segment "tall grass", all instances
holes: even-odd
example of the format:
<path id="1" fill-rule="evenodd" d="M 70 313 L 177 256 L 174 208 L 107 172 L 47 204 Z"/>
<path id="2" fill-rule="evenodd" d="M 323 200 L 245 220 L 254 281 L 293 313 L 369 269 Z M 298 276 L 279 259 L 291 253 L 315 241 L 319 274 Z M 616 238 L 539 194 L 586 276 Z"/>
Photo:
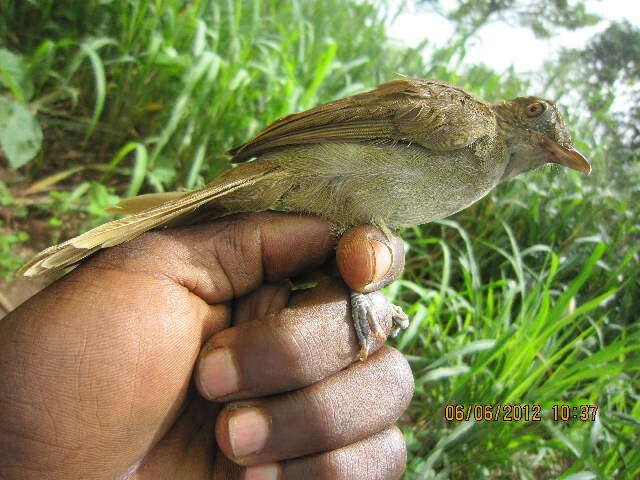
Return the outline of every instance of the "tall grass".
<path id="1" fill-rule="evenodd" d="M 640 451 L 635 447 L 640 433 L 640 329 L 637 320 L 640 276 L 638 215 L 633 184 L 640 176 L 638 164 L 618 165 L 607 154 L 607 145 L 581 144 L 593 160 L 594 174 L 587 178 L 555 168 L 532 173 L 497 188 L 488 198 L 451 219 L 405 232 L 411 249 L 404 281 L 390 292 L 406 300 L 416 321 L 398 342 L 409 355 L 416 375 L 416 397 L 407 434 L 414 454 L 407 478 L 636 478 L 640 473 Z M 445 422 L 443 405 L 510 404 L 541 405 L 542 422 Z M 553 405 L 599 405 L 597 421 L 553 421 Z M 577 138 L 593 139 L 583 125 L 575 123 Z M 623 175 L 611 173 L 616 168 L 625 170 Z"/>
<path id="2" fill-rule="evenodd" d="M 415 320 L 396 343 L 408 356 L 416 376 L 416 396 L 402 423 L 411 453 L 406 478 L 637 478 L 640 474 L 639 394 L 640 340 L 636 318 L 640 296 L 638 250 L 637 165 L 617 165 L 595 136 L 589 119 L 571 117 L 579 147 L 594 161 L 594 175 L 588 179 L 556 168 L 534 173 L 499 187 L 486 199 L 453 218 L 403 232 L 410 249 L 404 278 L 387 289 Z M 120 197 L 179 188 L 196 188 L 228 165 L 223 151 L 244 141 L 279 116 L 369 88 L 400 73 L 453 81 L 491 100 L 528 93 L 528 83 L 509 71 L 498 74 L 483 66 L 464 65 L 460 44 L 429 50 L 431 57 L 388 40 L 379 7 L 363 2 L 336 0 L 125 1 L 69 0 L 62 9 L 52 0 L 33 2 L 0 0 L 0 45 L 23 56 L 33 88 L 27 102 L 46 132 L 43 153 L 20 171 L 18 181 L 1 190 L 4 204 L 18 205 L 26 218 L 21 225 L 27 231 L 30 222 L 47 221 L 52 241 L 104 221 L 103 207 Z M 533 404 L 542 406 L 542 422 L 507 421 L 445 422 L 444 405 L 453 404 Z M 553 404 L 598 404 L 597 421 L 551 421 Z M 26 238 L 21 234 L 0 245 L 1 254 Z"/>
<path id="3" fill-rule="evenodd" d="M 30 54 L 37 89 L 34 104 L 44 124 L 59 124 L 80 130 L 85 143 L 92 142 L 98 149 L 123 145 L 108 167 L 108 176 L 130 155 L 140 167 L 133 170 L 128 194 L 136 193 L 144 183 L 158 191 L 178 186 L 192 188 L 227 165 L 221 152 L 248 139 L 267 123 L 288 113 L 373 86 L 393 70 L 404 71 L 422 65 L 418 53 L 376 48 L 385 37 L 383 22 L 376 18 L 372 5 L 331 1 L 323 2 L 236 1 L 208 2 L 103 2 L 69 1 L 65 9 L 57 9 L 53 1 L 38 2 L 38 7 L 8 2 L 5 21 L 19 36 L 15 46 Z M 208 162 L 202 162 L 202 150 L 208 152 Z M 42 167 L 47 159 L 42 156 L 38 165 Z"/>

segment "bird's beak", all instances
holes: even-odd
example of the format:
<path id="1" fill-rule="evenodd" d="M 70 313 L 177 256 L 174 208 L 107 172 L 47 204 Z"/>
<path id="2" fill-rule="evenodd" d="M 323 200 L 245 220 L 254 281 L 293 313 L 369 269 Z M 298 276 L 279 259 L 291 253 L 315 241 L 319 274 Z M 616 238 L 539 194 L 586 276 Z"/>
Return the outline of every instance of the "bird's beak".
<path id="1" fill-rule="evenodd" d="M 583 155 L 571 145 L 569 144 L 562 145 L 546 137 L 543 139 L 542 146 L 549 156 L 549 162 L 558 164 L 581 172 L 587 175 L 591 174 L 591 165 L 587 158 Z"/>

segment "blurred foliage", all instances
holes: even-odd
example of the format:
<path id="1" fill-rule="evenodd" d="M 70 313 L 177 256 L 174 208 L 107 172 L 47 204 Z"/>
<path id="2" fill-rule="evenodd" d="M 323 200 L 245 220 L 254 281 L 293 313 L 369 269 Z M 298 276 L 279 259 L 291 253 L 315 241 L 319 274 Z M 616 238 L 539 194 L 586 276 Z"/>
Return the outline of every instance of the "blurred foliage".
<path id="1" fill-rule="evenodd" d="M 42 148 L 9 163 L 15 177 L 5 183 L 4 207 L 20 213 L 4 220 L 0 254 L 11 262 L 0 262 L 5 272 L 16 267 L 15 245 L 26 242 L 34 223 L 48 225 L 46 239 L 32 237 L 33 246 L 42 247 L 110 218 L 102 209 L 120 197 L 145 192 L 198 187 L 228 166 L 223 151 L 250 138 L 261 128 L 282 115 L 370 88 L 398 73 L 451 81 L 491 100 L 529 94 L 542 83 L 545 95 L 559 98 L 578 145 L 593 161 L 594 173 L 589 179 L 558 168 L 543 169 L 499 186 L 487 198 L 450 219 L 403 231 L 409 249 L 404 277 L 386 290 L 413 318 L 412 326 L 397 339 L 416 374 L 416 396 L 402 423 L 410 452 L 407 478 L 638 478 L 640 474 L 640 391 L 640 334 L 637 321 L 640 284 L 637 131 L 638 29 L 622 21 L 581 49 L 549 62 L 537 80 L 464 62 L 468 38 L 490 21 L 508 21 L 546 35 L 559 28 L 578 28 L 596 22 L 579 1 L 458 1 L 445 15 L 462 27 L 448 40 L 409 49 L 386 37 L 386 23 L 395 12 L 382 5 L 350 0 L 227 0 L 217 1 L 67 0 L 63 9 L 53 0 L 0 0 L 0 98 L 33 116 L 43 133 Z M 543 407 L 543 422 L 444 422 L 444 404 L 505 403 L 538 404 Z M 555 422 L 550 419 L 552 404 L 598 404 L 600 414 L 596 422 Z M 623 91 L 632 93 L 620 109 L 613 108 Z M 0 141 L 16 141 L 16 135 L 3 133 L 0 117 Z M 429 2 L 442 10 L 445 2 Z"/>
<path id="2" fill-rule="evenodd" d="M 595 77 L 597 81 L 608 86 L 613 86 L 619 79 L 628 83 L 637 83 L 640 76 L 640 30 L 627 20 L 611 23 L 608 28 L 591 40 L 581 55 L 581 59 Z"/>
<path id="3" fill-rule="evenodd" d="M 458 31 L 465 34 L 474 33 L 484 26 L 495 21 L 501 21 L 514 26 L 519 26 L 531 29 L 537 37 L 550 37 L 560 27 L 572 30 L 596 24 L 600 18 L 596 15 L 588 12 L 584 0 L 579 0 L 571 2 L 567 0 L 536 0 L 532 1 L 514 0 L 421 0 L 421 3 L 427 4 L 436 11 L 456 23 Z"/>
<path id="4" fill-rule="evenodd" d="M 594 37 L 584 49 L 565 52 L 565 57 L 576 55 L 586 76 L 586 81 L 582 81 L 582 89 L 587 98 L 590 111 L 594 113 L 607 109 L 614 110 L 613 122 L 607 124 L 610 134 L 627 150 L 625 156 L 638 158 L 640 151 L 640 73 L 640 29 L 625 20 L 611 23 L 606 30 Z M 615 103 L 623 103 L 619 108 Z"/>

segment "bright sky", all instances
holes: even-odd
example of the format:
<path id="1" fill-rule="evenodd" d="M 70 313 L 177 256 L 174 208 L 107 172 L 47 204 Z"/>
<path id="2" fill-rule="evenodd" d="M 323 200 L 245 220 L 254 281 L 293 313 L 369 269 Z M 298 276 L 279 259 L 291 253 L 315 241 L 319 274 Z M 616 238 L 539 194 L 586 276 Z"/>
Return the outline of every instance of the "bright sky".
<path id="1" fill-rule="evenodd" d="M 572 48 L 584 45 L 591 36 L 607 28 L 607 22 L 602 22 L 594 27 L 583 28 L 573 32 L 559 29 L 560 33 L 550 39 L 543 40 L 537 39 L 529 29 L 511 27 L 500 22 L 496 22 L 481 29 L 479 34 L 472 42 L 465 59 L 469 63 L 484 63 L 500 72 L 513 64 L 517 72 L 531 72 L 540 67 L 545 59 L 553 56 L 560 46 Z M 419 9 L 412 5 L 406 7 L 406 11 L 390 26 L 389 34 L 410 46 L 417 46 L 425 37 L 429 39 L 430 44 L 441 46 L 450 36 L 453 30 L 453 25 L 445 19 L 423 7 Z M 600 15 L 604 19 L 619 20 L 625 17 L 636 25 L 640 25 L 640 4 L 629 0 L 587 0 L 587 10 Z M 389 3 L 399 5 L 401 0 L 393 0 Z"/>

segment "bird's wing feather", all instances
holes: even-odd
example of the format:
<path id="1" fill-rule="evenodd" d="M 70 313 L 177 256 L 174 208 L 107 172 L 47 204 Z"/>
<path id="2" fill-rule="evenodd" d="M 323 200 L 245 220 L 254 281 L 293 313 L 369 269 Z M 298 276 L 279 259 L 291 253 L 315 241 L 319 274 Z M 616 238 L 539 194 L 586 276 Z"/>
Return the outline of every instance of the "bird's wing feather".
<path id="1" fill-rule="evenodd" d="M 153 193 L 140 195 L 120 200 L 116 205 L 110 206 L 105 208 L 106 212 L 121 214 L 133 214 L 159 206 L 169 201 L 183 197 L 189 194 L 189 192 L 162 192 L 160 193 Z"/>
<path id="2" fill-rule="evenodd" d="M 418 144 L 428 149 L 439 151 L 455 150 L 466 146 L 483 136 L 495 132 L 496 126 L 495 116 L 485 101 L 460 88 L 443 82 L 405 78 L 394 80 L 381 85 L 374 90 L 325 104 L 306 111 L 289 115 L 278 120 L 266 128 L 252 140 L 229 151 L 233 162 L 239 162 L 280 147 L 321 142 L 353 142 L 385 139 Z"/>
<path id="3" fill-rule="evenodd" d="M 37 276 L 47 272 L 59 270 L 72 265 L 100 249 L 114 246 L 132 239 L 147 231 L 164 225 L 240 188 L 255 184 L 277 170 L 277 167 L 264 163 L 252 162 L 224 173 L 215 180 L 201 189 L 191 192 L 165 196 L 166 201 L 156 202 L 163 196 L 149 197 L 151 207 L 126 217 L 106 223 L 78 236 L 57 245 L 47 248 L 38 254 L 18 271 L 27 276 Z M 144 202 L 136 203 L 133 199 L 123 202 L 125 212 L 132 211 L 134 207 L 140 207 Z"/>

